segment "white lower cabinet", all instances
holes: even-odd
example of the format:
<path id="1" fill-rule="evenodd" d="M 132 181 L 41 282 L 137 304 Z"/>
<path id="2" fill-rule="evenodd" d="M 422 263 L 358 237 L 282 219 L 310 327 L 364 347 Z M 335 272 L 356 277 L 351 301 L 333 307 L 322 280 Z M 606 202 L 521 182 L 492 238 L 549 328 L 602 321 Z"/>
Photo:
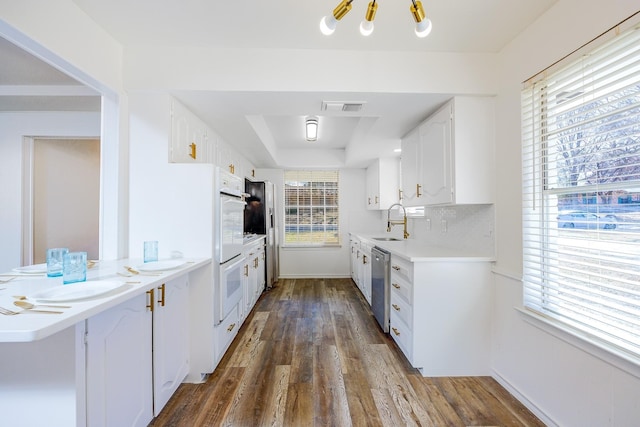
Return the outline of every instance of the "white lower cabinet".
<path id="1" fill-rule="evenodd" d="M 156 417 L 185 378 L 189 370 L 189 315 L 189 307 L 188 303 L 189 293 L 189 282 L 185 276 L 164 283 L 154 290 L 155 304 L 153 314 L 153 379 L 154 401 L 154 414 Z"/>
<path id="2" fill-rule="evenodd" d="M 390 333 L 411 364 L 420 371 L 423 376 L 476 376 L 489 375 L 490 311 L 490 262 L 480 262 L 439 260 L 413 263 L 399 257 L 391 256 Z"/>
<path id="3" fill-rule="evenodd" d="M 147 426 L 153 417 L 152 372 L 152 312 L 147 308 L 150 296 L 144 294 L 133 298 L 113 308 L 87 319 L 86 375 L 87 405 L 87 424 L 92 427 L 111 426 Z"/>
<path id="4" fill-rule="evenodd" d="M 144 294 L 133 298 L 113 308 L 87 319 L 86 351 L 87 417 L 89 426 L 146 426 L 158 414 L 186 376 L 189 368 L 188 313 L 188 280 L 186 275 L 165 283 Z"/>
<path id="5" fill-rule="evenodd" d="M 214 328 L 214 337 L 217 361 L 220 360 L 237 334 L 240 327 L 241 321 L 239 313 L 240 304 L 232 310 L 222 322 Z"/>

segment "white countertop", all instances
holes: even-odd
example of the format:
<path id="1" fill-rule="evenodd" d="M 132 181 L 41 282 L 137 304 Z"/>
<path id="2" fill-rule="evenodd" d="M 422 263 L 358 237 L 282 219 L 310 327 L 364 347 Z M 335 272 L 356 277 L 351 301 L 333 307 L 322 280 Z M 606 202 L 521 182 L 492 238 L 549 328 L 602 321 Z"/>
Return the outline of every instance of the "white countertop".
<path id="1" fill-rule="evenodd" d="M 480 254 L 472 251 L 457 248 L 432 246 L 422 241 L 410 238 L 405 240 L 376 240 L 376 238 L 386 238 L 391 237 L 383 233 L 375 234 L 365 234 L 351 233 L 355 236 L 372 246 L 377 246 L 389 252 L 394 255 L 404 258 L 412 262 L 488 262 L 495 261 L 495 255 Z"/>
<path id="2" fill-rule="evenodd" d="M 139 258 L 114 261 L 100 261 L 87 272 L 87 282 L 79 282 L 84 286 L 90 286 L 98 281 L 121 282 L 122 286 L 108 293 L 83 300 L 59 302 L 43 302 L 39 304 L 61 305 L 70 306 L 71 308 L 60 309 L 44 307 L 38 309 L 62 311 L 62 314 L 50 314 L 28 313 L 10 316 L 0 314 L 0 342 L 20 342 L 35 341 L 50 336 L 75 324 L 147 291 L 165 282 L 212 263 L 210 259 L 179 259 L 185 263 L 173 269 L 160 271 L 155 274 L 141 272 L 141 274 L 126 277 L 119 274 L 128 274 L 124 266 L 138 267 L 143 263 Z M 0 283 L 0 306 L 15 311 L 23 310 L 14 305 L 16 295 L 27 296 L 27 301 L 37 304 L 28 296 L 62 285 L 62 277 L 48 278 L 45 274 L 39 275 L 18 274 L 14 272 L 7 272 L 0 276 L 0 279 L 7 279 L 15 275 L 13 279 L 5 283 Z"/>

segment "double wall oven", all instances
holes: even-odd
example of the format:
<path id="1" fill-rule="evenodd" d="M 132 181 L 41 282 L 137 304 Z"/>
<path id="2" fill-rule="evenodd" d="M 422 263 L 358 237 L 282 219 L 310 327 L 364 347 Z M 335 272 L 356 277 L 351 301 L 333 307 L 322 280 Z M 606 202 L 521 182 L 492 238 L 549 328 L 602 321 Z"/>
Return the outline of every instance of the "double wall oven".
<path id="1" fill-rule="evenodd" d="M 242 179 L 218 168 L 216 175 L 216 181 L 218 201 L 216 228 L 216 248 L 217 260 L 220 266 L 217 294 L 217 307 L 216 322 L 220 324 L 241 299 L 243 294 L 242 283 L 242 268 L 244 264 L 244 258 L 242 254 L 243 246 L 243 224 L 245 203 L 242 198 L 244 184 Z"/>

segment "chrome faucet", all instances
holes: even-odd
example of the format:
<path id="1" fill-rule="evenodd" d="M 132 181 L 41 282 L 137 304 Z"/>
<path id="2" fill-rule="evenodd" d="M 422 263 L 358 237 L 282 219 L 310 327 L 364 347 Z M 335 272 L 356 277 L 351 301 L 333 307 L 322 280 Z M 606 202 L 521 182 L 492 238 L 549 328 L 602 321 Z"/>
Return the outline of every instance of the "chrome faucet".
<path id="1" fill-rule="evenodd" d="M 392 225 L 397 225 L 402 224 L 404 229 L 403 230 L 403 235 L 406 240 L 409 236 L 407 229 L 407 219 L 406 210 L 404 206 L 400 203 L 394 203 L 388 208 L 387 217 L 387 232 L 391 232 Z M 403 221 L 397 220 L 391 220 L 390 215 L 391 209 L 396 206 L 399 206 L 403 211 Z"/>

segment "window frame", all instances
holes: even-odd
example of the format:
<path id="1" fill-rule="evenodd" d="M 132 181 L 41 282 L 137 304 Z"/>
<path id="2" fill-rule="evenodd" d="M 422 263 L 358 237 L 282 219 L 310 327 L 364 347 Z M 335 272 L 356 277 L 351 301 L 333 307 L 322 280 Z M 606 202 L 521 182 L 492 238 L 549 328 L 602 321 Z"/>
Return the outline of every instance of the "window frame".
<path id="1" fill-rule="evenodd" d="M 572 194 L 587 196 L 594 192 L 597 207 L 601 206 L 598 199 L 599 192 L 640 188 L 640 176 L 628 181 L 608 182 L 586 185 L 562 186 L 557 174 L 559 167 L 554 165 L 553 153 L 559 144 L 551 142 L 560 137 L 553 134 L 562 128 L 553 129 L 556 124 L 553 119 L 558 117 L 560 108 L 555 107 L 555 112 L 550 112 L 554 107 L 548 103 L 555 98 L 546 92 L 564 72 L 564 66 L 568 69 L 574 64 L 562 61 L 561 68 L 556 64 L 552 73 L 548 70 L 526 82 L 522 93 L 523 173 L 523 312 L 537 318 L 537 325 L 552 326 L 569 333 L 583 341 L 640 365 L 640 344 L 630 345 L 622 339 L 627 336 L 623 326 L 607 331 L 606 326 L 596 325 L 597 319 L 590 325 L 585 315 L 577 312 L 593 307 L 582 294 L 576 298 L 585 300 L 571 305 L 561 306 L 558 301 L 564 304 L 572 298 L 557 294 L 559 290 L 566 293 L 570 286 L 563 288 L 560 270 L 565 268 L 566 259 L 561 257 L 563 249 L 559 246 L 559 200 Z M 617 28 L 610 46 L 623 40 L 626 33 Z M 638 341 L 638 325 L 632 323 L 630 328 L 634 335 L 629 335 L 632 344 Z M 630 293 L 640 294 L 640 280 L 634 279 Z M 630 308 L 622 307 L 619 311 L 640 310 L 640 298 Z M 628 33 L 637 39 L 640 32 L 636 21 L 636 29 Z M 604 45 L 604 40 L 597 41 L 598 49 Z M 594 101 L 590 99 L 578 106 L 585 106 Z M 604 278 L 589 283 L 594 287 Z M 636 253 L 640 253 L 640 242 L 635 246 Z M 551 217 L 558 219 L 554 229 Z M 594 234 L 600 235 L 599 224 Z M 601 300 L 593 300 L 598 304 L 604 305 Z M 595 312 L 594 317 L 606 312 Z M 592 45 L 588 50 L 597 51 Z M 586 226 L 589 232 L 594 233 L 590 227 Z M 602 295 L 602 300 L 611 295 Z M 598 261 L 607 261 L 599 257 Z M 601 119 L 597 114 L 596 121 Z"/>

